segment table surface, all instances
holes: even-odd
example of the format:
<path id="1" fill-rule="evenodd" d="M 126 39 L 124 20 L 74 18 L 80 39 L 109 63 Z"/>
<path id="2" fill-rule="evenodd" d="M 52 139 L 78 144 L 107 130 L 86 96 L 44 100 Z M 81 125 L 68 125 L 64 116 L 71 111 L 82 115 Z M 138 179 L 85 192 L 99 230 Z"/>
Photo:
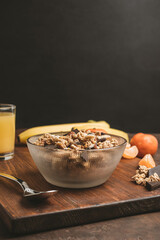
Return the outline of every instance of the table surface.
<path id="1" fill-rule="evenodd" d="M 85 240 L 83 239 L 91 240 L 95 240 L 99 239 L 101 240 L 105 239 L 109 240 L 113 239 L 118 240 L 159 240 L 160 238 L 160 212 L 156 212 L 152 213 L 144 214 L 122 218 L 115 219 L 86 225 L 67 228 L 63 229 L 53 230 L 45 232 L 33 234 L 22 236 L 14 236 L 8 232 L 6 227 L 0 219 L 0 240 L 15 239 L 34 240 L 43 239 L 48 240 L 52 239 L 57 240 Z M 160 149 L 156 155 L 156 159 L 159 159 L 160 153 Z M 160 143 L 160 134 L 155 134 L 159 141 Z"/>

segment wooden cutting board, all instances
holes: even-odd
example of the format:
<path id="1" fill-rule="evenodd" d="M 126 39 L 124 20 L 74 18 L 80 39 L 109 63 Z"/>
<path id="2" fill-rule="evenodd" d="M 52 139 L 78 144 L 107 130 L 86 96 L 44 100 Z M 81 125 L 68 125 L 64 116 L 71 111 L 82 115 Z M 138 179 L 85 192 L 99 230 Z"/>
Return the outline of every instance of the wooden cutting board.
<path id="1" fill-rule="evenodd" d="M 27 181 L 33 189 L 42 190 L 60 189 L 58 193 L 49 199 L 39 202 L 32 202 L 23 198 L 21 188 L 15 183 L 3 178 L 0 178 L 0 216 L 12 233 L 21 234 L 47 230 L 52 229 L 83 224 L 125 216 L 160 210 L 160 189 L 149 192 L 142 186 L 138 186 L 131 181 L 131 178 L 135 173 L 139 159 L 129 160 L 122 159 L 114 172 L 108 181 L 104 184 L 98 187 L 87 189 L 78 190 L 58 188 L 46 182 L 37 169 L 28 151 L 27 147 L 21 146 L 17 146 L 15 152 L 15 156 L 12 160 L 0 162 L 0 172 L 8 173 L 14 175 Z"/>

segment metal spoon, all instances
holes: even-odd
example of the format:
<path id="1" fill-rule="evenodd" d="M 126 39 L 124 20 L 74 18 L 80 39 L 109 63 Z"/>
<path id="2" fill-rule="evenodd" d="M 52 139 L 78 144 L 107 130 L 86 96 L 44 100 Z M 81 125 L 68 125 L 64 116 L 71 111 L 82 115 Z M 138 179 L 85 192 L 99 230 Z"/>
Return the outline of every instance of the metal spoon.
<path id="1" fill-rule="evenodd" d="M 0 173 L 0 176 L 11 180 L 14 181 L 20 185 L 23 190 L 24 193 L 23 194 L 24 197 L 37 199 L 44 198 L 49 198 L 47 197 L 51 196 L 59 190 L 42 191 L 37 191 L 30 188 L 26 182 L 16 177 L 12 176 L 8 174 L 2 173 Z"/>

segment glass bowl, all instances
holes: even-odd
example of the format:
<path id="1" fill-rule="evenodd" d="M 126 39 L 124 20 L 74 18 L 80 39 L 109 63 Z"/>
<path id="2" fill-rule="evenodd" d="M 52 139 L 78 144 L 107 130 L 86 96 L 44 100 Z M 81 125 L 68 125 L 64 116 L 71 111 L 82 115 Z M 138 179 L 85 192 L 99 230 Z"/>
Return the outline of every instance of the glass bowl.
<path id="1" fill-rule="evenodd" d="M 27 145 L 30 153 L 36 165 L 40 172 L 46 180 L 48 182 L 52 184 L 60 187 L 71 188 L 85 188 L 94 187 L 103 184 L 111 175 L 115 169 L 121 158 L 125 148 L 127 140 L 119 136 L 109 134 L 111 136 L 118 140 L 118 146 L 113 147 L 104 149 L 75 150 L 63 149 L 54 149 L 52 145 L 48 145 L 44 147 L 35 145 L 34 143 L 41 135 L 31 136 L 27 141 Z M 60 133 L 50 133 L 57 135 L 62 135 L 67 132 L 62 132 Z"/>

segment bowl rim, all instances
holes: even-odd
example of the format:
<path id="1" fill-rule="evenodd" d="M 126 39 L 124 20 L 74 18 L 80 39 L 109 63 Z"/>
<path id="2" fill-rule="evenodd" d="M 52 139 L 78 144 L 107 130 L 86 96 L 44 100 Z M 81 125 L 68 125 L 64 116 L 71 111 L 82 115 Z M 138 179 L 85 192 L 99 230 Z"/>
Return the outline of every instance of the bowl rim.
<path id="1" fill-rule="evenodd" d="M 94 152 L 99 151 L 105 151 L 107 150 L 119 148 L 121 146 L 126 144 L 127 142 L 127 141 L 124 137 L 112 134 L 107 134 L 106 132 L 106 134 L 111 136 L 120 138 L 124 140 L 124 142 L 116 146 L 111 147 L 107 148 L 99 149 L 84 149 L 76 150 L 77 151 L 82 152 L 86 151 L 84 152 L 88 152 L 89 150 L 89 152 L 94 151 L 92 152 L 96 151 Z M 44 146 L 35 145 L 34 143 L 30 142 L 30 140 L 32 137 L 36 137 L 41 136 L 46 133 L 42 133 L 44 134 L 40 134 L 34 135 L 32 136 L 27 139 L 27 143 L 34 146 L 39 148 L 44 149 Z M 76 149 L 51 149 L 46 147 L 45 149 L 53 151 L 76 151 L 74 150 Z M 71 131 L 62 131 L 58 132 L 47 132 L 50 134 L 57 134 L 58 136 L 58 133 L 62 133 L 60 134 L 64 133 L 64 134 L 69 132 Z"/>

